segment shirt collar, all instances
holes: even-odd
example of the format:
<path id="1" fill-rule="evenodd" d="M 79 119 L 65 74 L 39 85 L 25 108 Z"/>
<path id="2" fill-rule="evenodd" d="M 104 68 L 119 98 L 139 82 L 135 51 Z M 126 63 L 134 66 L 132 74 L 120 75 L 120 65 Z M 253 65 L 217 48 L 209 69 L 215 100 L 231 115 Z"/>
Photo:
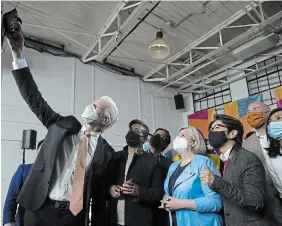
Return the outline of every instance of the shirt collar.
<path id="1" fill-rule="evenodd" d="M 258 133 L 256 133 L 257 136 L 260 143 L 261 147 L 265 149 L 265 148 L 269 148 L 270 145 L 268 140 L 267 135 L 258 135 Z"/>
<path id="2" fill-rule="evenodd" d="M 101 132 L 89 132 L 89 134 L 91 137 L 92 138 L 96 138 L 100 136 L 101 134 Z M 83 125 L 79 133 L 81 137 L 85 132 L 87 130 L 85 126 Z"/>
<path id="3" fill-rule="evenodd" d="M 232 145 L 232 147 L 225 152 L 226 153 L 221 153 L 220 156 L 219 156 L 222 161 L 227 161 L 229 157 L 231 151 L 233 147 Z"/>
<path id="4" fill-rule="evenodd" d="M 256 137 L 257 135 L 258 139 L 267 139 L 266 133 L 265 135 L 259 135 L 256 131 Z"/>

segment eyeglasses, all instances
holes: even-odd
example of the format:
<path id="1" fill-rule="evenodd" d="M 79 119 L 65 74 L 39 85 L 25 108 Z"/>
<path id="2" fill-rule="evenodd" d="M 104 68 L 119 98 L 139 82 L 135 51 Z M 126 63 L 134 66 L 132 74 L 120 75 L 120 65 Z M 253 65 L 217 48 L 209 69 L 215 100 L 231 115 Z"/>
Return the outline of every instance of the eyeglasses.
<path id="1" fill-rule="evenodd" d="M 137 128 L 131 128 L 129 129 L 142 137 L 144 137 L 145 136 L 143 131 Z"/>
<path id="2" fill-rule="evenodd" d="M 213 126 L 210 130 L 211 131 L 219 131 L 221 127 L 222 128 L 228 128 L 226 126 L 219 124 L 217 124 Z"/>

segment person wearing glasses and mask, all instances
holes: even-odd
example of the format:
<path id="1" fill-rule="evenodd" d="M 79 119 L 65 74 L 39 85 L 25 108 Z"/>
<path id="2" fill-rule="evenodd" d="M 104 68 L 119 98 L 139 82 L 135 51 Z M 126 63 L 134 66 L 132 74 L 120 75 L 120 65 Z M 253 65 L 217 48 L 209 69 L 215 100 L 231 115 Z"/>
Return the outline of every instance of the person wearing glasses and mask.
<path id="1" fill-rule="evenodd" d="M 122 151 L 116 152 L 113 158 L 113 170 L 111 174 L 111 184 L 109 192 L 112 197 L 109 203 L 109 212 L 110 226 L 154 226 L 154 210 L 157 206 L 164 193 L 163 186 L 162 172 L 157 158 L 146 152 L 144 152 L 142 146 L 147 139 L 149 132 L 149 130 L 146 124 L 139 120 L 135 119 L 129 123 L 129 130 L 125 137 L 126 142 L 127 144 Z"/>
<path id="2" fill-rule="evenodd" d="M 170 168 L 164 185 L 165 189 L 165 196 L 160 207 L 169 211 L 170 219 L 170 226 L 193 226 L 197 225 L 210 226 L 218 226 L 222 225 L 221 217 L 218 213 L 222 207 L 222 204 L 220 196 L 206 185 L 202 184 L 200 180 L 200 172 L 205 169 L 205 167 L 209 166 L 214 174 L 221 175 L 215 167 L 212 160 L 205 156 L 207 151 L 204 139 L 198 130 L 193 127 L 186 127 L 188 128 L 181 129 L 178 135 L 173 142 L 173 149 L 181 155 L 181 160 L 172 164 Z"/>
<path id="3" fill-rule="evenodd" d="M 266 104 L 259 102 L 256 102 L 249 104 L 248 109 L 247 121 L 250 126 L 256 131 L 244 141 L 242 146 L 246 149 L 257 155 L 263 163 L 266 175 L 266 190 L 267 198 L 265 203 L 266 207 L 267 214 L 270 220 L 275 224 L 282 223 L 282 209 L 278 191 L 277 190 L 272 177 L 272 159 L 273 159 L 267 150 L 269 149 L 270 145 L 270 141 L 267 136 L 267 120 L 269 115 L 270 109 Z"/>
<path id="4" fill-rule="evenodd" d="M 209 141 L 212 146 L 219 149 L 221 153 L 220 156 L 225 164 L 223 172 L 223 178 L 217 175 L 208 167 L 200 173 L 200 177 L 203 184 L 208 185 L 211 189 L 219 194 L 223 198 L 225 222 L 227 226 L 243 225 L 250 226 L 266 226 L 270 225 L 264 214 L 264 204 L 266 196 L 265 189 L 265 174 L 263 165 L 256 155 L 242 148 L 242 143 L 244 131 L 242 123 L 238 119 L 225 115 L 215 115 L 214 119 L 209 125 Z"/>
<path id="5" fill-rule="evenodd" d="M 158 128 L 154 133 L 151 139 L 150 146 L 150 151 L 151 155 L 158 159 L 160 163 L 161 171 L 162 169 L 163 183 L 164 183 L 166 177 L 170 166 L 173 162 L 172 160 L 162 155 L 162 153 L 169 145 L 171 141 L 171 137 L 169 131 L 165 129 L 161 128 Z M 162 209 L 156 209 L 155 218 L 155 222 L 154 226 L 165 226 L 169 225 L 169 219 L 168 212 Z"/>

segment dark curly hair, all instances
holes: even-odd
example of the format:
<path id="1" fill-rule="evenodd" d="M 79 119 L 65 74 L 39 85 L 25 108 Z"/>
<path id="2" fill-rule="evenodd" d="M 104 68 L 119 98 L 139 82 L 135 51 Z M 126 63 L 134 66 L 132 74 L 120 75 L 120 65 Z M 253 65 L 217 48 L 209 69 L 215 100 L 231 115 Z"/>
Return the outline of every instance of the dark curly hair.
<path id="1" fill-rule="evenodd" d="M 266 149 L 270 158 L 274 158 L 280 155 L 281 157 L 282 155 L 280 151 L 280 141 L 278 140 L 276 140 L 269 136 L 267 132 L 268 141 L 269 139 L 270 144 L 269 148 Z M 282 111 L 282 108 L 277 108 L 273 110 L 272 110 L 269 115 L 267 121 L 267 128 L 270 123 L 270 119 L 273 114 L 279 111 Z"/>

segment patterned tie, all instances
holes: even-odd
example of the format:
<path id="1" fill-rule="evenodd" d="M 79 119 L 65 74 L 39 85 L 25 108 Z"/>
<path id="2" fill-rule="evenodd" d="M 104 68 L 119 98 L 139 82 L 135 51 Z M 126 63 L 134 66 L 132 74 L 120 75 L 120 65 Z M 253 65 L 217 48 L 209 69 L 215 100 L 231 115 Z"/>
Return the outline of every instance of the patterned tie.
<path id="1" fill-rule="evenodd" d="M 88 135 L 87 130 L 84 135 L 82 137 L 81 141 L 79 145 L 77 157 L 74 174 L 74 178 L 72 188 L 72 195 L 70 203 L 70 210 L 73 214 L 75 217 L 83 208 L 83 203 L 84 183 L 85 177 L 86 159 L 88 148 L 88 139 L 89 133 Z"/>

